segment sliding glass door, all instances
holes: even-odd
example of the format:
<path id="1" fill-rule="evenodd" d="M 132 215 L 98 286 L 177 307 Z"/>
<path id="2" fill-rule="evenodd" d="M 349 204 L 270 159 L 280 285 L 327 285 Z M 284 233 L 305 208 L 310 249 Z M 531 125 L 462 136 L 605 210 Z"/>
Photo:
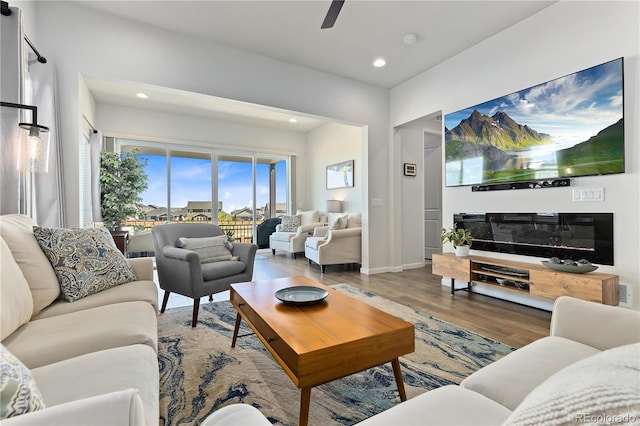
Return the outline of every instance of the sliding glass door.
<path id="1" fill-rule="evenodd" d="M 239 242 L 250 242 L 256 239 L 256 227 L 266 219 L 287 214 L 288 197 L 288 156 L 259 153 L 236 152 L 188 147 L 167 146 L 163 144 L 120 139 L 117 144 L 122 152 L 135 150 L 140 158 L 147 160 L 148 189 L 141 194 L 140 215 L 127 221 L 127 225 L 147 229 L 159 223 L 216 223 L 229 235 Z"/>

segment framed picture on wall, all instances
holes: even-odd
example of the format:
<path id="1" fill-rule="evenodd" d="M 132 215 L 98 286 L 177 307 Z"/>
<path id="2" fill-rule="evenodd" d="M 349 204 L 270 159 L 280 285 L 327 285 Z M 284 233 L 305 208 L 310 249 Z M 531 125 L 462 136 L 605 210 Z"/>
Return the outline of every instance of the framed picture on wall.
<path id="1" fill-rule="evenodd" d="M 350 160 L 344 162 L 333 164 L 326 167 L 326 188 L 330 189 L 349 188 L 354 187 L 354 160 Z"/>

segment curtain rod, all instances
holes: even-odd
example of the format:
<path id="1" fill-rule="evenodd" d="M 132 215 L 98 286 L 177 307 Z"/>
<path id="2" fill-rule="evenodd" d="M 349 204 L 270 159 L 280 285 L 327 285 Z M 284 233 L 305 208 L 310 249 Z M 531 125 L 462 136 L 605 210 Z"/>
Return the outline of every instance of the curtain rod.
<path id="1" fill-rule="evenodd" d="M 24 39 L 32 50 L 36 54 L 38 62 L 43 63 L 47 62 L 46 58 L 41 55 L 25 34 Z M 11 16 L 12 12 L 9 6 L 7 1 L 1 1 L 0 8 L 0 12 L 2 16 Z"/>
<path id="2" fill-rule="evenodd" d="M 82 118 L 84 122 L 89 128 L 92 132 L 92 133 L 97 134 L 98 132 L 98 131 L 86 117 L 83 113 Z"/>

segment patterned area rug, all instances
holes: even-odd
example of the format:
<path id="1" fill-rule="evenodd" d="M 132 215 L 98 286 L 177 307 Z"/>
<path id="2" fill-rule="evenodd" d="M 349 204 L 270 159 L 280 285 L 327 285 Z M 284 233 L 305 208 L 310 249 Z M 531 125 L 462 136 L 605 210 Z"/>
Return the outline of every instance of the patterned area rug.
<path id="1" fill-rule="evenodd" d="M 197 328 L 190 327 L 192 307 L 170 309 L 159 316 L 160 425 L 198 425 L 212 412 L 225 405 L 242 402 L 254 405 L 274 424 L 293 425 L 298 423 L 300 392 L 243 321 L 240 337 L 235 349 L 230 348 L 236 312 L 229 301 L 201 304 Z M 407 396 L 411 398 L 428 390 L 449 384 L 456 384 L 473 372 L 512 351 L 511 347 L 483 337 L 404 306 L 346 284 L 331 286 L 355 298 L 414 324 L 416 339 L 416 352 L 400 358 Z M 309 425 L 351 425 L 393 406 L 400 402 L 391 364 L 386 364 L 312 389 Z"/>

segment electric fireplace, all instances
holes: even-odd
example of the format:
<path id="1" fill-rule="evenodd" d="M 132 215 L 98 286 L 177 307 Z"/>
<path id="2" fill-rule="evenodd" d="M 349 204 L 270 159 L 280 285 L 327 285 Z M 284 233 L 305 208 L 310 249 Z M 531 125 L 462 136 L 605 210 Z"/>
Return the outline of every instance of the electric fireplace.
<path id="1" fill-rule="evenodd" d="M 585 259 L 596 264 L 613 265 L 613 213 L 455 213 L 454 222 L 458 228 L 469 229 L 473 236 L 472 249 L 477 250 L 506 253 L 547 258 L 555 257 L 574 260 Z"/>

